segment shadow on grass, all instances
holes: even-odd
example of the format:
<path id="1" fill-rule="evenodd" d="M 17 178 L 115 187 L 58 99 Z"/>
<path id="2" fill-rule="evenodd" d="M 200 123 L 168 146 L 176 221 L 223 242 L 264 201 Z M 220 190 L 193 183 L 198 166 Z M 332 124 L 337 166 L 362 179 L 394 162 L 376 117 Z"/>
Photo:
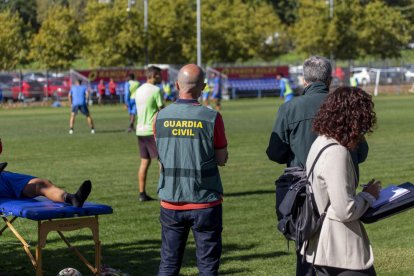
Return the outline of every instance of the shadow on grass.
<path id="1" fill-rule="evenodd" d="M 161 241 L 153 239 L 127 242 L 115 242 L 112 244 L 107 244 L 103 243 L 102 252 L 102 264 L 112 267 L 130 275 L 157 275 L 160 258 Z M 55 275 L 64 268 L 69 267 L 74 267 L 80 271 L 83 275 L 90 275 L 91 273 L 79 259 L 66 248 L 64 244 L 59 243 L 54 246 L 52 241 L 48 239 L 48 244 L 43 251 L 43 268 L 44 276 Z M 0 253 L 0 276 L 7 275 L 34 275 L 34 271 L 26 255 L 19 244 L 13 243 L 2 243 L 2 249 Z M 255 244 L 248 245 L 228 244 L 223 244 L 223 253 L 221 261 L 222 264 L 230 263 L 234 261 L 242 261 L 246 262 L 259 259 L 272 259 L 288 254 L 284 252 L 252 253 L 256 248 Z M 196 259 L 194 242 L 190 235 L 184 256 L 182 268 L 196 268 Z M 92 242 L 88 245 L 78 245 L 77 247 L 80 251 L 89 261 L 93 262 L 94 258 L 94 254 Z M 244 272 L 248 272 L 248 268 L 223 268 L 220 271 L 220 275 L 232 275 Z M 81 236 L 76 240 L 83 240 L 87 237 Z"/>
<path id="2" fill-rule="evenodd" d="M 241 261 L 248 261 L 256 259 L 267 259 L 276 258 L 289 255 L 289 253 L 285 252 L 278 251 L 276 252 L 261 253 L 251 254 L 224 257 L 222 258 L 222 262 Z"/>
<path id="3" fill-rule="evenodd" d="M 96 130 L 96 133 L 102 134 L 119 133 L 123 133 L 121 132 L 127 133 L 126 129 L 122 129 L 110 130 L 98 130 L 100 129 Z"/>
<path id="4" fill-rule="evenodd" d="M 275 190 L 257 190 L 255 191 L 247 191 L 243 192 L 227 193 L 224 194 L 224 197 L 238 197 L 243 196 L 258 195 L 267 194 L 271 194 L 275 193 Z"/>

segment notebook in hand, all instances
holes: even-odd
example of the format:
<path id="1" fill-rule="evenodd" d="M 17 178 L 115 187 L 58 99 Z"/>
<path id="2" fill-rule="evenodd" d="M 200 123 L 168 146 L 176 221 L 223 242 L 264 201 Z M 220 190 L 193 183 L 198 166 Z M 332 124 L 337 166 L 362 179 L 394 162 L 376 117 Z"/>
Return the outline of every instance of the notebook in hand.
<path id="1" fill-rule="evenodd" d="M 410 190 L 400 187 L 393 185 L 391 185 L 381 190 L 379 198 L 376 200 L 372 207 L 372 208 L 376 208 L 387 203 L 391 202 L 404 195 L 410 192 Z"/>
<path id="2" fill-rule="evenodd" d="M 411 182 L 407 182 L 402 184 L 397 186 L 397 187 L 406 189 L 411 191 L 407 193 L 396 198 L 392 201 L 379 206 L 375 208 L 369 208 L 361 218 L 360 218 L 362 222 L 367 223 L 372 223 L 376 222 L 405 211 L 410 209 L 414 207 L 414 186 Z"/>

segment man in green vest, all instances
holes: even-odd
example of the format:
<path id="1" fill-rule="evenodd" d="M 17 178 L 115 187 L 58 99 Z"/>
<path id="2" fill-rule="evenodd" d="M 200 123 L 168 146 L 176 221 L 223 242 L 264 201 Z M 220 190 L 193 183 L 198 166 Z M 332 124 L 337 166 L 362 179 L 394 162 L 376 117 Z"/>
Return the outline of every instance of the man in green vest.
<path id="1" fill-rule="evenodd" d="M 202 92 L 202 98 L 204 106 L 211 108 L 211 106 L 209 104 L 209 97 L 211 90 L 210 84 L 209 83 L 208 78 L 205 78 L 205 87 Z"/>
<path id="2" fill-rule="evenodd" d="M 356 78 L 354 73 L 353 72 L 350 78 L 350 86 L 353 87 L 358 87 L 358 82 L 357 78 Z"/>
<path id="3" fill-rule="evenodd" d="M 276 77 L 279 83 L 280 95 L 280 97 L 285 99 L 284 102 L 287 102 L 293 99 L 294 96 L 293 91 L 290 85 L 290 83 L 288 79 L 284 77 L 282 73 L 278 73 Z"/>
<path id="4" fill-rule="evenodd" d="M 158 194 L 161 201 L 160 221 L 162 228 L 162 237 L 161 260 L 158 275 L 178 275 L 180 270 L 182 258 L 190 229 L 192 230 L 196 245 L 197 266 L 201 275 L 218 275 L 222 246 L 221 238 L 222 226 L 222 198 L 223 190 L 218 166 L 224 166 L 228 158 L 227 144 L 222 117 L 218 112 L 201 105 L 197 100 L 200 96 L 205 86 L 204 80 L 205 75 L 202 69 L 196 65 L 190 64 L 183 67 L 179 72 L 176 84 L 179 97 L 175 102 L 159 112 L 155 122 L 155 135 L 161 170 L 158 188 Z"/>
<path id="5" fill-rule="evenodd" d="M 174 97 L 173 91 L 172 91 L 170 83 L 167 81 L 162 81 L 162 87 L 164 94 L 164 99 L 165 101 L 169 101 L 173 102 L 175 100 Z"/>
<path id="6" fill-rule="evenodd" d="M 128 111 L 129 117 L 129 126 L 127 130 L 128 132 L 132 132 L 135 129 L 134 126 L 136 114 L 137 113 L 135 99 L 135 93 L 139 86 L 139 82 L 135 80 L 135 76 L 133 73 L 129 74 L 128 79 L 125 83 L 124 88 L 124 101 Z"/>

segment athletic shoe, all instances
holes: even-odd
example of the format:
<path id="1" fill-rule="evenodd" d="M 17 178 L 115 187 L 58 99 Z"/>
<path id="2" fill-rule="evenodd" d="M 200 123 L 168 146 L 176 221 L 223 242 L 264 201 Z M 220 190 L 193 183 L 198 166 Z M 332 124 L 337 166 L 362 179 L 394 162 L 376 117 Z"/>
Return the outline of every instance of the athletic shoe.
<path id="1" fill-rule="evenodd" d="M 95 130 L 93 129 L 91 129 L 91 134 L 95 134 Z"/>
<path id="2" fill-rule="evenodd" d="M 66 193 L 64 196 L 64 200 L 65 202 L 70 204 L 75 207 L 82 207 L 84 203 L 88 197 L 91 191 L 92 187 L 91 181 L 89 180 L 85 180 L 81 185 L 78 190 L 75 194 Z"/>
<path id="3" fill-rule="evenodd" d="M 138 198 L 138 199 L 140 202 L 153 201 L 154 199 L 146 194 L 147 193 L 142 193 L 144 194 L 140 194 Z"/>
<path id="4" fill-rule="evenodd" d="M 74 133 L 73 129 L 70 129 L 69 132 L 69 134 L 73 134 Z"/>

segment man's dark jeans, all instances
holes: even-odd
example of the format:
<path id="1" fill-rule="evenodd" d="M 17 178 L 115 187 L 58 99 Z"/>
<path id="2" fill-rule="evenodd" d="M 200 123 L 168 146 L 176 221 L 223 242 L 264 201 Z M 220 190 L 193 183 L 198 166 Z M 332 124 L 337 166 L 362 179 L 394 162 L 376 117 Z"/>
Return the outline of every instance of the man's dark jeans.
<path id="1" fill-rule="evenodd" d="M 194 210 L 177 211 L 166 209 L 161 206 L 160 216 L 160 220 L 162 227 L 162 237 L 161 260 L 158 275 L 178 275 L 179 273 L 188 236 L 190 228 L 192 230 L 196 245 L 197 266 L 199 270 L 199 275 L 218 275 L 222 245 L 221 235 L 222 229 L 222 204 L 210 208 Z"/>

